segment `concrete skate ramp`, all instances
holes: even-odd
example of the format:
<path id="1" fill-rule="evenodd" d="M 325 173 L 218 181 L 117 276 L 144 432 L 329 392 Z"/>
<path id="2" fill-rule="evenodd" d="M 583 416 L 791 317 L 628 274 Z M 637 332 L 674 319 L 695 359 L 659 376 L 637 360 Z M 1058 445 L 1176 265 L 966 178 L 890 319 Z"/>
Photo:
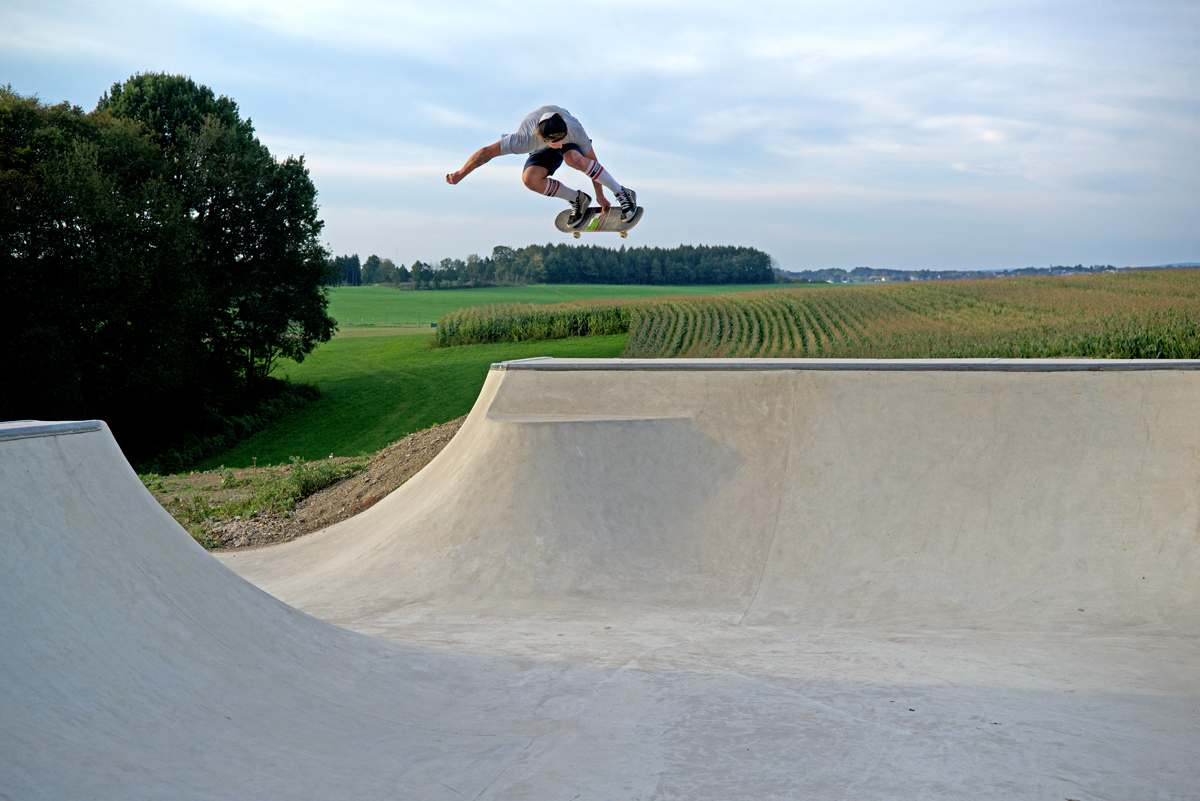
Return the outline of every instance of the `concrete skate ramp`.
<path id="1" fill-rule="evenodd" d="M 488 709 L 514 669 L 494 659 L 440 656 L 347 632 L 291 609 L 239 578 L 206 554 L 147 493 L 102 423 L 0 424 L 0 799 L 213 799 L 456 798 L 478 796 L 531 742 L 503 712 Z M 534 727 L 538 715 L 525 713 L 521 723 Z"/>
<path id="2" fill-rule="evenodd" d="M 353 519 L 287 545 L 221 557 L 224 562 L 271 593 L 319 617 L 380 637 L 466 653 L 501 654 L 608 668 L 655 690 L 612 712 L 649 726 L 625 745 L 625 754 L 656 754 L 655 789 L 627 796 L 683 798 L 1182 797 L 1200 795 L 1200 457 L 1200 363 L 1049 361 L 890 362 L 533 360 L 495 366 L 459 435 L 431 465 L 378 505 Z"/>
<path id="3" fill-rule="evenodd" d="M 363 628 L 413 604 L 502 616 L 552 610 L 590 618 L 637 617 L 652 609 L 714 613 L 741 624 L 870 625 L 1039 631 L 1134 629 L 1200 635 L 1200 374 L 1193 363 L 1002 362 L 637 361 L 537 360 L 493 368 L 469 420 L 437 460 L 372 510 L 321 533 L 277 548 L 227 557 L 226 563 L 278 596 L 318 616 Z"/>
<path id="4" fill-rule="evenodd" d="M 537 360 L 496 366 L 461 432 L 427 468 L 367 513 L 289 544 L 211 558 L 155 504 L 100 425 L 39 430 L 9 423 L 0 434 L 0 798 L 444 798 L 521 799 L 944 798 L 1153 799 L 1200 797 L 1200 422 L 1200 362 L 894 362 Z"/>

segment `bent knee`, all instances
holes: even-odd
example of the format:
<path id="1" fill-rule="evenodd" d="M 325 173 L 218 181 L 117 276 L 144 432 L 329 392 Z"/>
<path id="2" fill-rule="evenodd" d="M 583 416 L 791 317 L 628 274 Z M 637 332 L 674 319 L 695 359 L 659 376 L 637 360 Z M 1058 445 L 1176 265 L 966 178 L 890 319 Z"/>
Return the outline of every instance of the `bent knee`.
<path id="1" fill-rule="evenodd" d="M 522 181 L 526 187 L 533 191 L 542 192 L 545 187 L 546 177 L 531 170 L 522 174 Z"/>
<path id="2" fill-rule="evenodd" d="M 577 151 L 573 150 L 569 150 L 564 153 L 564 161 L 571 167 L 577 169 L 583 169 L 589 160 Z"/>

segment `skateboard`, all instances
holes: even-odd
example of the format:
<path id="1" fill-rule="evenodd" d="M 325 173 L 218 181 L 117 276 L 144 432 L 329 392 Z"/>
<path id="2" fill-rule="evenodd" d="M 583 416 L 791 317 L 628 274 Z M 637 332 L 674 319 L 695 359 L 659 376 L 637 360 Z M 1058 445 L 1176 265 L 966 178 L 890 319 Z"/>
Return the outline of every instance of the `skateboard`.
<path id="1" fill-rule="evenodd" d="M 618 232 L 621 238 L 626 238 L 628 230 L 639 223 L 644 212 L 644 207 L 638 206 L 634 218 L 629 222 L 622 221 L 620 206 L 614 203 L 607 212 L 598 207 L 589 207 L 582 221 L 574 227 L 568 225 L 567 221 L 572 213 L 570 209 L 560 212 L 555 219 L 555 225 L 557 229 L 565 233 L 572 233 L 574 238 L 579 238 L 582 232 Z"/>

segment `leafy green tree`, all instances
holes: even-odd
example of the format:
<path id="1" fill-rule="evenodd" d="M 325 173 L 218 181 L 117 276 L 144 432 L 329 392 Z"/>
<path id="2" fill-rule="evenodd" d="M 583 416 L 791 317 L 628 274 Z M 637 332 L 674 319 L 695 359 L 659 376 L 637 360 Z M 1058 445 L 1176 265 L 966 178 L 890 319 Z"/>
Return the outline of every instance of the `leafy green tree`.
<path id="1" fill-rule="evenodd" d="M 336 276 L 340 276 L 340 283 L 344 286 L 360 286 L 363 282 L 361 265 L 357 254 L 340 256 L 333 260 L 333 272 Z"/>
<path id="2" fill-rule="evenodd" d="M 378 255 L 372 254 L 363 262 L 362 273 L 362 284 L 369 285 L 383 283 L 383 279 L 380 270 L 382 262 Z"/>
<path id="3" fill-rule="evenodd" d="M 133 76 L 123 83 L 116 83 L 99 99 L 97 111 L 107 111 L 118 117 L 140 121 L 153 131 L 168 148 L 184 151 L 189 145 L 190 136 L 199 131 L 209 118 L 220 126 L 237 130 L 242 137 L 253 138 L 253 127 L 250 120 L 241 120 L 236 102 L 225 96 L 217 97 L 212 89 L 195 83 L 188 78 L 160 73 L 146 73 Z"/>
<path id="4" fill-rule="evenodd" d="M 143 123 L 153 131 L 172 170 L 171 181 L 183 197 L 183 213 L 192 221 L 200 248 L 199 267 L 204 274 L 209 342 L 220 361 L 237 365 L 244 380 L 252 382 L 266 377 L 280 357 L 302 360 L 318 343 L 330 340 L 337 324 L 328 314 L 328 280 L 332 277 L 329 256 L 318 240 L 324 223 L 317 216 L 316 191 L 301 156 L 277 162 L 253 134 L 252 121 L 240 119 L 236 103 L 185 77 L 161 74 L 140 74 L 112 87 L 100 100 L 97 111 Z"/>
<path id="5" fill-rule="evenodd" d="M 413 262 L 411 269 L 411 275 L 414 288 L 422 288 L 433 281 L 434 277 L 434 272 L 432 268 L 418 260 Z"/>
<path id="6" fill-rule="evenodd" d="M 402 267 L 398 268 L 390 258 L 382 258 L 372 253 L 364 263 L 363 270 L 363 284 L 397 284 L 408 280 L 408 271 Z"/>
<path id="7" fill-rule="evenodd" d="M 320 245 L 315 189 L 301 158 L 276 161 L 237 114 L 236 104 L 183 77 L 145 74 L 114 86 L 90 115 L 69 104 L 50 106 L 0 87 L 0 277 L 4 281 L 8 313 L 0 319 L 0 347 L 7 373 L 0 389 L 0 415 L 9 418 L 104 417 L 132 457 L 145 456 L 172 434 L 227 419 L 252 400 L 277 391 L 263 381 L 280 357 L 300 359 L 333 334 L 334 322 L 327 314 L 328 282 L 333 275 L 329 255 Z"/>
<path id="8" fill-rule="evenodd" d="M 463 278 L 472 286 L 480 286 L 486 283 L 488 279 L 487 272 L 488 265 L 486 261 L 480 258 L 478 254 L 470 254 L 466 259 Z"/>
<path id="9" fill-rule="evenodd" d="M 0 390 L 0 414 L 4 419 L 105 417 L 118 435 L 136 445 L 146 438 L 136 432 L 157 424 L 162 410 L 186 404 L 213 369 L 207 347 L 197 327 L 205 315 L 197 302 L 204 292 L 193 267 L 198 244 L 156 144 L 140 124 L 101 115 L 85 115 L 80 108 L 64 104 L 48 106 L 0 87 L 0 269 L 8 302 L 0 324 L 0 344 L 7 374 Z"/>
<path id="10" fill-rule="evenodd" d="M 492 268 L 492 274 L 497 283 L 512 283 L 517 255 L 512 248 L 505 246 L 497 246 L 493 248 L 491 258 Z"/>
<path id="11" fill-rule="evenodd" d="M 394 262 L 389 258 L 382 258 L 380 262 L 380 271 L 386 283 L 394 285 L 400 282 L 399 272 Z"/>

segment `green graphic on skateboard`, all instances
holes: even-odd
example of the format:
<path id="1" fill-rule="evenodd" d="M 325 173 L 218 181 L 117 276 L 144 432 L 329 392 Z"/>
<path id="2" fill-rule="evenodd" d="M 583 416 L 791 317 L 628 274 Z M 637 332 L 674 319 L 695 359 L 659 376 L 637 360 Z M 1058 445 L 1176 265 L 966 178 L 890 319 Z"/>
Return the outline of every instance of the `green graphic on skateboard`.
<path id="1" fill-rule="evenodd" d="M 642 217 L 644 211 L 643 207 L 638 206 L 634 217 L 628 222 L 623 221 L 621 217 L 621 209 L 619 205 L 614 204 L 606 211 L 598 207 L 589 207 L 580 223 L 574 226 L 567 225 L 571 214 L 571 209 L 564 210 L 558 214 L 555 220 L 555 225 L 557 229 L 565 233 L 572 233 L 575 238 L 579 238 L 583 232 L 617 232 L 624 239 L 627 235 L 628 230 L 637 225 Z"/>

